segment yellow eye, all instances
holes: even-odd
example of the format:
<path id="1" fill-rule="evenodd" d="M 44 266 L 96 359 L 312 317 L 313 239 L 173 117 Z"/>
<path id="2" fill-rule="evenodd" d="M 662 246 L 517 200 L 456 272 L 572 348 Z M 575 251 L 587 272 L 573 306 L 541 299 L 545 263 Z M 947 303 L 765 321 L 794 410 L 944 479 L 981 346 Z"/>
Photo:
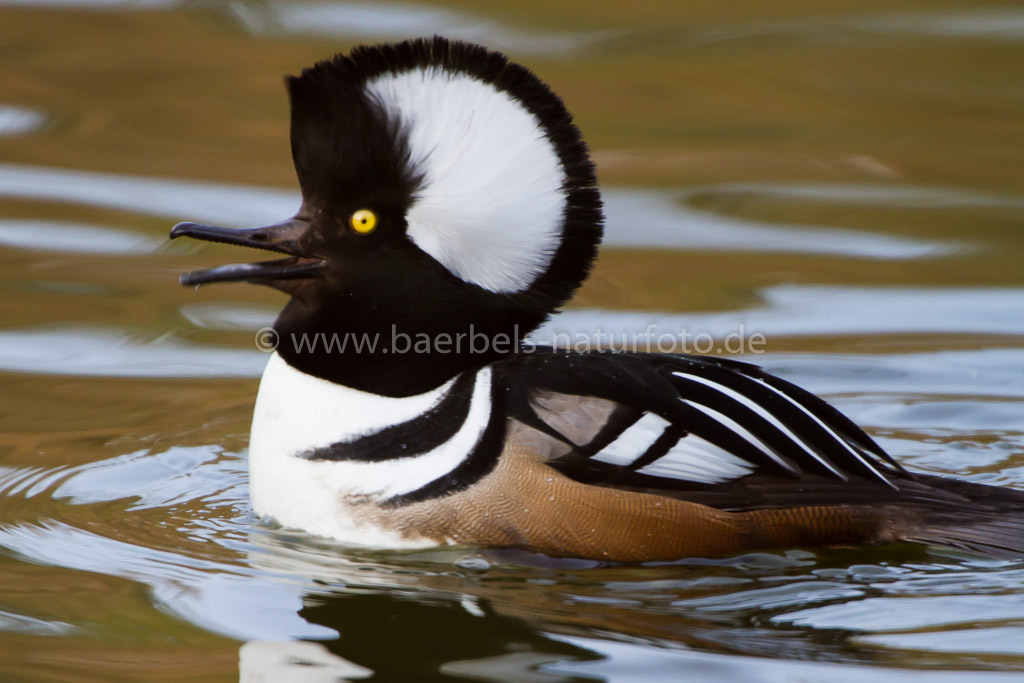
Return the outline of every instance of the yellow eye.
<path id="1" fill-rule="evenodd" d="M 362 209 L 353 213 L 349 220 L 350 227 L 357 233 L 362 234 L 367 234 L 371 232 L 376 228 L 378 220 L 376 215 L 373 211 L 366 209 Z"/>

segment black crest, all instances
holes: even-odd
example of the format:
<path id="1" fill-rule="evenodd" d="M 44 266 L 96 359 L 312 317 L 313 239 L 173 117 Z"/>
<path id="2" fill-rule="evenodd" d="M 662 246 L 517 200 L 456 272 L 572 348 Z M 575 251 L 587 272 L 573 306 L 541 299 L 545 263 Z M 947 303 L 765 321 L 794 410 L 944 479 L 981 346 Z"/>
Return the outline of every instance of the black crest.
<path id="1" fill-rule="evenodd" d="M 506 56 L 477 45 L 437 37 L 391 44 L 355 47 L 348 56 L 340 54 L 304 70 L 300 76 L 286 79 L 292 105 L 292 151 L 306 204 L 329 203 L 333 190 L 341 184 L 348 194 L 363 187 L 370 193 L 384 186 L 412 198 L 420 180 L 408 163 L 408 151 L 402 131 L 388 128 L 388 122 L 362 94 L 366 83 L 380 76 L 434 67 L 452 73 L 466 74 L 509 94 L 535 117 L 556 151 L 564 170 L 566 202 L 562 240 L 547 270 L 526 291 L 511 295 L 519 309 L 542 311 L 532 323 L 521 321 L 532 328 L 543 322 L 552 311 L 567 301 L 589 274 L 602 234 L 603 213 L 594 168 L 585 142 L 561 99 L 530 70 L 509 60 Z M 361 131 L 357 146 L 352 135 L 337 134 L 355 129 Z"/>

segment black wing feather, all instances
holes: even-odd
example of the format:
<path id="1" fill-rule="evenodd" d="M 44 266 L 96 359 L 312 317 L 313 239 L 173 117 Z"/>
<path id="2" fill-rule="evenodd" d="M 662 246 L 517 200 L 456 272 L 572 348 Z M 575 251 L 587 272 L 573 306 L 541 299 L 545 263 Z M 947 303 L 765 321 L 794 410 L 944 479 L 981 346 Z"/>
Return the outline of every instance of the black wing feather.
<path id="1" fill-rule="evenodd" d="M 640 489 L 667 489 L 692 488 L 692 482 L 636 472 L 660 459 L 686 434 L 696 435 L 748 463 L 762 475 L 781 476 L 794 480 L 811 475 L 816 479 L 846 482 L 850 476 L 866 477 L 896 488 L 889 477 L 906 472 L 859 427 L 822 399 L 753 365 L 728 359 L 697 356 L 619 352 L 568 352 L 546 347 L 535 348 L 494 365 L 496 376 L 506 388 L 511 417 L 554 436 L 574 449 L 551 464 L 587 481 L 610 483 Z M 544 421 L 536 399 L 547 392 L 597 398 L 614 402 L 618 406 L 588 443 L 575 444 Z M 647 413 L 658 415 L 670 426 L 627 467 L 591 459 Z M 758 444 L 729 425 L 730 421 L 754 437 Z M 715 413 L 728 419 L 716 419 Z"/>

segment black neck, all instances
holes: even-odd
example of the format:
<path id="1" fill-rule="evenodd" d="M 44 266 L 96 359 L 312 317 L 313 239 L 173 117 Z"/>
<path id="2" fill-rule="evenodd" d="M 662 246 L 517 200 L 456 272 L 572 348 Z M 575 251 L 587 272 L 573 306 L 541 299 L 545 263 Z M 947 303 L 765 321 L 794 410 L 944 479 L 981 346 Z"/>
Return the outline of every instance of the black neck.
<path id="1" fill-rule="evenodd" d="M 308 348 L 296 348 L 302 338 L 293 332 L 279 332 L 280 340 L 277 351 L 288 364 L 303 372 L 340 385 L 384 396 L 403 397 L 421 394 L 436 388 L 464 371 L 482 367 L 509 355 L 494 353 L 418 353 L 412 350 L 402 353 L 393 352 L 391 334 L 381 336 L 377 350 L 373 352 L 334 351 L 324 352 L 321 348 L 311 353 Z M 395 346 L 400 350 L 408 343 L 400 338 Z"/>
<path id="2" fill-rule="evenodd" d="M 479 368 L 516 353 L 525 335 L 543 321 L 543 314 L 487 316 L 467 302 L 467 314 L 456 321 L 450 310 L 433 315 L 401 315 L 374 308 L 373 313 L 362 307 L 329 307 L 322 304 L 311 310 L 294 299 L 280 315 L 274 327 L 278 335 L 277 351 L 287 363 L 303 372 L 345 386 L 381 395 L 400 397 L 416 395 L 434 389 L 464 371 Z M 406 311 L 417 311 L 411 305 Z"/>

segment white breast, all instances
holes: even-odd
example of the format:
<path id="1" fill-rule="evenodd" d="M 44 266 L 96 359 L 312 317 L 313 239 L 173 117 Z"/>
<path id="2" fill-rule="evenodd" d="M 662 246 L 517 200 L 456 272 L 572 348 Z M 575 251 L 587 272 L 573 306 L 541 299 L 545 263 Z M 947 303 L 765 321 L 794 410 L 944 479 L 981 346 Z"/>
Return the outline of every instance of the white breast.
<path id="1" fill-rule="evenodd" d="M 422 547 L 432 544 L 426 540 L 402 538 L 395 532 L 369 524 L 360 510 L 376 501 L 416 490 L 456 468 L 474 447 L 489 419 L 491 374 L 489 367 L 477 373 L 468 417 L 452 438 L 437 448 L 414 457 L 400 457 L 382 462 L 314 461 L 299 456 L 304 452 L 373 433 L 387 426 L 411 420 L 433 408 L 451 390 L 454 379 L 427 393 L 405 398 L 386 397 L 341 386 L 297 371 L 275 353 L 264 371 L 256 403 L 250 441 L 250 492 L 255 513 L 272 518 L 282 524 L 349 543 L 389 547 Z"/>

